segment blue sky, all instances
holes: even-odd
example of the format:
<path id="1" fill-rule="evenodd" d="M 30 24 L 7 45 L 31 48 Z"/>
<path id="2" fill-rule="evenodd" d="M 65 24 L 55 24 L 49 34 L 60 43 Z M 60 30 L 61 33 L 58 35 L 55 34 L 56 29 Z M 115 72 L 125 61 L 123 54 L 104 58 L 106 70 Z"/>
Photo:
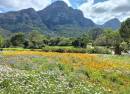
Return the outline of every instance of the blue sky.
<path id="1" fill-rule="evenodd" d="M 108 0 L 95 0 L 94 3 L 103 2 Z"/>
<path id="2" fill-rule="evenodd" d="M 92 19 L 95 23 L 100 24 L 102 24 L 108 20 L 112 19 L 113 18 L 117 18 L 121 21 L 123 21 L 127 18 L 130 17 L 130 0 L 61 0 L 67 3 L 69 7 L 70 6 L 74 8 L 79 9 L 80 9 L 83 13 L 86 18 L 88 18 Z M 34 10 L 39 10 L 43 9 L 52 3 L 53 2 L 58 0 L 0 0 L 0 12 L 15 11 L 23 9 L 30 8 L 30 7 L 36 9 Z"/>

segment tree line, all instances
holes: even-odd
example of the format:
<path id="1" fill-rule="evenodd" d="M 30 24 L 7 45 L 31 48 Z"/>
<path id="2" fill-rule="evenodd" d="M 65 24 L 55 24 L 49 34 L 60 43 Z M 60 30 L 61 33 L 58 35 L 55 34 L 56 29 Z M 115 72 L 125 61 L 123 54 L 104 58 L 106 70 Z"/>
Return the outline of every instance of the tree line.
<path id="1" fill-rule="evenodd" d="M 57 37 L 53 37 L 47 36 L 37 31 L 33 31 L 25 34 L 25 33 L 18 32 L 20 33 L 14 33 L 7 37 L 2 37 L 4 36 L 0 35 L 0 46 L 1 48 L 18 47 L 33 49 L 41 49 L 42 47 L 49 46 L 73 46 L 79 48 L 86 48 L 88 44 L 92 43 L 90 44 L 93 46 L 103 46 L 108 48 L 112 48 L 114 50 L 115 54 L 121 55 L 122 51 L 127 52 L 129 50 L 130 46 L 130 18 L 129 18 L 121 24 L 121 28 L 119 30 L 115 31 L 114 31 L 110 29 L 103 30 L 99 28 L 95 28 L 85 33 L 81 36 L 77 38 L 73 38 Z"/>

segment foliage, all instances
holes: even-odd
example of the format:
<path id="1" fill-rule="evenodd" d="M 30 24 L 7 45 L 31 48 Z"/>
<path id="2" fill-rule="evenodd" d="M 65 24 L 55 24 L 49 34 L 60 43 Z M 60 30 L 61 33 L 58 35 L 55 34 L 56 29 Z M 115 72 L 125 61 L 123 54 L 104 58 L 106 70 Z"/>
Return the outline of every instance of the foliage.
<path id="1" fill-rule="evenodd" d="M 67 53 L 86 53 L 86 49 L 80 48 L 76 48 L 72 46 L 45 46 L 47 47 L 43 47 L 42 50 L 42 51 L 49 52 L 54 52 Z"/>
<path id="2" fill-rule="evenodd" d="M 89 35 L 90 39 L 94 41 L 103 33 L 104 33 L 104 30 L 100 28 L 94 28 L 90 29 L 87 33 Z"/>
<path id="3" fill-rule="evenodd" d="M 30 32 L 28 35 L 28 39 L 27 37 L 28 41 L 28 43 L 27 41 L 28 45 L 27 48 L 35 48 L 36 49 L 41 48 L 46 45 L 44 43 L 43 41 L 46 37 L 41 33 L 37 31 L 32 31 L 34 32 Z"/>
<path id="4" fill-rule="evenodd" d="M 12 45 L 12 46 L 17 47 L 24 47 L 24 44 L 26 40 L 25 39 L 25 35 L 22 33 L 17 33 L 13 35 L 10 40 Z"/>
<path id="5" fill-rule="evenodd" d="M 0 54 L 1 57 L 0 62 L 1 62 L 0 67 L 0 92 L 3 94 L 26 94 L 24 93 L 33 94 L 41 94 L 43 93 L 48 94 L 52 93 L 56 94 L 60 93 L 65 94 L 71 93 L 78 94 L 85 94 L 86 92 L 90 94 L 94 94 L 98 93 L 103 94 L 129 94 L 129 90 L 130 80 L 129 75 L 130 69 L 129 60 L 130 60 L 129 56 L 124 56 L 102 55 L 95 55 L 75 53 L 59 53 L 49 52 L 27 51 L 13 51 L 7 52 L 7 51 Z"/>
<path id="6" fill-rule="evenodd" d="M 103 46 L 113 46 L 121 43 L 121 39 L 120 35 L 118 31 L 113 31 L 110 29 L 106 29 L 108 30 L 104 30 L 106 31 L 98 37 L 95 42 L 96 45 Z"/>
<path id="7" fill-rule="evenodd" d="M 125 40 L 123 41 L 130 42 L 130 18 L 129 18 L 121 24 L 120 33 L 121 37 Z"/>
<path id="8" fill-rule="evenodd" d="M 71 46 L 72 44 L 73 39 L 69 38 L 61 37 L 55 37 L 57 38 L 52 38 L 48 39 L 48 45 L 51 46 Z"/>
<path id="9" fill-rule="evenodd" d="M 89 41 L 89 36 L 85 34 L 83 35 L 79 38 L 77 38 L 77 39 L 73 41 L 72 45 L 75 47 L 86 48 L 88 43 L 89 43 L 90 39 Z"/>
<path id="10" fill-rule="evenodd" d="M 115 54 L 120 55 L 121 55 L 121 50 L 122 52 L 123 48 L 121 48 L 121 44 L 123 41 L 121 37 L 119 32 L 117 31 L 113 31 L 109 29 L 107 30 L 96 39 L 95 44 L 96 45 L 102 46 L 113 47 L 115 52 Z"/>
<path id="11" fill-rule="evenodd" d="M 4 38 L 0 35 L 0 48 L 3 47 L 4 42 Z"/>
<path id="12" fill-rule="evenodd" d="M 111 54 L 111 50 L 106 47 L 101 47 L 103 46 L 99 47 L 101 46 L 94 46 L 96 47 L 87 48 L 87 53 L 94 54 L 92 53 L 99 54 Z"/>

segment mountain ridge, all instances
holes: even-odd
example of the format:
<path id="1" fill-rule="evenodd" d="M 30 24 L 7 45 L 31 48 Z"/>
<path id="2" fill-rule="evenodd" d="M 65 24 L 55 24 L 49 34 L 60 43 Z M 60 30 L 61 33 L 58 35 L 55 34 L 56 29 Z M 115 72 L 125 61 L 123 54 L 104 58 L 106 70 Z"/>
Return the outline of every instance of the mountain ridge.
<path id="1" fill-rule="evenodd" d="M 56 31 L 60 32 L 66 30 L 66 32 L 76 31 L 75 32 L 79 30 L 81 32 L 86 31 L 91 28 L 98 27 L 99 27 L 99 25 L 95 24 L 91 19 L 85 18 L 82 12 L 83 11 L 77 10 L 79 9 L 74 9 L 68 6 L 65 2 L 61 1 L 57 1 L 48 6 L 44 9 L 39 11 L 36 11 L 32 8 L 25 9 L 18 11 L 13 11 L 5 13 L 0 13 L 0 28 L 2 28 L 9 31 L 14 32 L 30 32 L 34 30 L 38 30 L 41 32 L 51 33 L 48 31 Z M 113 19 L 100 26 L 101 29 L 102 28 L 108 28 L 117 29 L 119 28 L 121 23 L 120 23 L 119 19 L 117 22 L 117 19 Z M 116 25 L 113 24 L 117 23 L 116 24 Z M 70 28 L 71 27 L 73 28 Z"/>
<path id="2" fill-rule="evenodd" d="M 114 18 L 106 22 L 102 25 L 104 29 L 105 28 L 110 28 L 115 30 L 116 29 L 120 27 L 121 26 L 121 22 L 118 20 L 120 19 Z"/>
<path id="3" fill-rule="evenodd" d="M 57 25 L 67 25 L 67 24 L 80 26 L 83 27 L 94 27 L 95 25 L 95 23 L 89 19 L 88 19 L 84 17 L 82 12 L 80 10 L 74 9 L 70 7 L 68 7 L 68 5 L 62 1 L 57 1 L 55 2 L 51 5 L 40 11 L 38 11 L 38 13 L 41 17 L 44 23 L 50 28 L 52 28 L 56 26 Z"/>

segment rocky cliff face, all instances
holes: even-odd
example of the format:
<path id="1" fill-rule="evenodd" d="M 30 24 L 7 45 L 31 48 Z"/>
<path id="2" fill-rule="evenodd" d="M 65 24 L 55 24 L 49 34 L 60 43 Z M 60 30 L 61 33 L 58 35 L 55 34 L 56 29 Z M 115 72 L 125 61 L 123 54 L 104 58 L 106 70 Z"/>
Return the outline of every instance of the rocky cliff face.
<path id="1" fill-rule="evenodd" d="M 73 25 L 81 27 L 93 27 L 95 24 L 89 19 L 85 18 L 80 10 L 74 9 L 70 7 L 66 6 L 68 5 L 62 1 L 56 1 L 58 2 L 54 2 L 54 3 L 43 10 L 39 11 L 38 13 L 43 21 L 47 26 L 48 28 L 52 28 L 58 25 Z"/>

